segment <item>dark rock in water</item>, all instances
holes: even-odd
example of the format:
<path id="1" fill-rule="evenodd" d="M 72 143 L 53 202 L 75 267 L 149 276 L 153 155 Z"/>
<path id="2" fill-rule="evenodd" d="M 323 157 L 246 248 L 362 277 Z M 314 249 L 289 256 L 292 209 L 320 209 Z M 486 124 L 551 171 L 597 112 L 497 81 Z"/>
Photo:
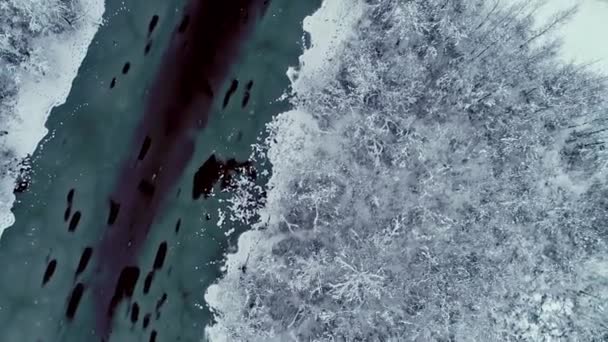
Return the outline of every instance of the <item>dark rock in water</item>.
<path id="1" fill-rule="evenodd" d="M 81 255 L 81 257 L 75 273 L 75 277 L 78 277 L 81 273 L 85 271 L 88 264 L 92 255 L 93 251 L 94 250 L 90 247 L 86 247 Z"/>
<path id="2" fill-rule="evenodd" d="M 141 180 L 138 186 L 138 190 L 147 197 L 153 197 L 155 192 L 155 187 L 153 183 L 149 181 L 144 179 L 145 180 Z"/>
<path id="3" fill-rule="evenodd" d="M 75 189 L 71 188 L 73 189 L 70 189 L 67 195 L 66 199 L 68 204 L 72 204 L 73 202 L 74 197 L 75 193 Z"/>
<path id="4" fill-rule="evenodd" d="M 305 30 L 302 38 L 303 42 L 303 46 L 304 50 L 310 49 L 311 47 L 311 36 L 309 32 L 306 31 Z"/>
<path id="5" fill-rule="evenodd" d="M 140 312 L 139 306 L 137 302 L 134 302 L 132 306 L 131 311 L 130 318 L 132 323 L 135 324 L 138 320 L 139 314 L 139 310 Z"/>
<path id="6" fill-rule="evenodd" d="M 253 174 L 252 169 L 252 165 L 250 161 L 238 162 L 234 159 L 230 159 L 224 163 L 223 161 L 217 159 L 213 153 L 198 170 L 195 174 L 193 182 L 193 187 L 192 196 L 194 200 L 199 199 L 202 195 L 205 199 L 209 197 L 215 184 L 221 179 L 222 181 L 221 187 L 224 188 L 228 187 L 231 181 L 234 172 L 238 171 L 247 170 L 249 174 Z"/>
<path id="7" fill-rule="evenodd" d="M 234 79 L 233 79 L 230 86 L 225 95 L 222 108 L 226 108 L 232 96 L 236 91 L 238 87 L 238 80 Z"/>
<path id="8" fill-rule="evenodd" d="M 73 188 L 69 190 L 67 195 L 66 197 L 67 203 L 67 207 L 64 213 L 64 221 L 66 222 L 68 221 L 71 214 L 71 211 L 75 193 L 75 191 Z"/>
<path id="9" fill-rule="evenodd" d="M 78 283 L 74 288 L 71 293 L 70 297 L 66 311 L 66 317 L 69 321 L 73 319 L 75 315 L 81 300 L 84 290 L 84 286 L 82 283 Z"/>
<path id="10" fill-rule="evenodd" d="M 146 55 L 150 52 L 152 45 L 152 40 L 149 40 L 146 44 L 144 50 L 144 55 Z"/>
<path id="11" fill-rule="evenodd" d="M 178 219 L 175 226 L 175 233 L 177 234 L 179 232 L 181 224 L 181 219 Z"/>
<path id="12" fill-rule="evenodd" d="M 179 26 L 178 31 L 180 33 L 184 33 L 187 29 L 189 25 L 190 19 L 189 15 L 185 15 L 182 20 Z"/>
<path id="13" fill-rule="evenodd" d="M 114 77 L 111 81 L 110 85 L 110 89 L 114 88 L 116 84 L 116 77 Z"/>
<path id="14" fill-rule="evenodd" d="M 150 271 L 147 275 L 145 279 L 144 284 L 143 291 L 144 295 L 149 293 L 149 291 L 151 287 L 154 276 L 154 271 Z"/>
<path id="15" fill-rule="evenodd" d="M 241 105 L 241 107 L 244 108 L 246 107 L 250 99 L 250 95 L 253 84 L 253 80 L 251 80 L 246 84 L 244 96 Z"/>
<path id="16" fill-rule="evenodd" d="M 250 97 L 250 93 L 248 92 L 247 91 L 244 95 L 241 105 L 242 108 L 245 108 L 247 105 L 249 101 Z"/>
<path id="17" fill-rule="evenodd" d="M 15 187 L 13 191 L 15 193 L 22 193 L 28 189 L 29 185 L 29 180 L 25 178 L 18 177 L 16 183 Z"/>
<path id="18" fill-rule="evenodd" d="M 159 20 L 159 16 L 155 14 L 151 19 L 148 26 L 148 35 L 152 34 L 157 25 Z"/>
<path id="19" fill-rule="evenodd" d="M 199 199 L 203 194 L 206 199 L 211 192 L 214 185 L 219 179 L 221 176 L 221 163 L 216 159 L 215 154 L 212 154 L 198 170 L 195 174 L 193 184 L 192 199 Z"/>
<path id="20" fill-rule="evenodd" d="M 43 276 L 42 286 L 45 286 L 51 278 L 53 275 L 56 269 L 57 263 L 56 259 L 52 259 L 48 264 L 45 272 Z"/>
<path id="21" fill-rule="evenodd" d="M 126 74 L 125 75 L 129 72 L 130 68 L 130 63 L 128 62 L 126 62 L 123 67 L 122 70 L 122 74 Z"/>
<path id="22" fill-rule="evenodd" d="M 123 298 L 127 297 L 128 298 L 132 296 L 139 276 L 140 272 L 139 268 L 134 266 L 126 266 L 122 271 L 119 277 L 117 282 L 115 291 L 108 309 L 107 313 L 109 317 L 113 317 L 114 312 L 117 306 Z"/>
<path id="23" fill-rule="evenodd" d="M 167 299 L 167 295 L 168 294 L 164 293 L 163 294 L 159 300 L 157 301 L 155 309 L 157 318 L 158 319 L 160 314 L 160 310 L 166 301 Z"/>
<path id="24" fill-rule="evenodd" d="M 151 315 L 152 314 L 149 313 L 145 314 L 143 320 L 142 325 L 144 330 L 149 326 Z"/>
<path id="25" fill-rule="evenodd" d="M 163 241 L 159 246 L 154 262 L 153 267 L 154 270 L 158 270 L 162 268 L 166 256 L 167 250 L 167 245 L 166 241 Z"/>
<path id="26" fill-rule="evenodd" d="M 154 330 L 153 330 L 150 335 L 150 337 L 149 342 L 156 342 L 157 334 L 158 333 Z"/>
<path id="27" fill-rule="evenodd" d="M 255 169 L 250 161 L 238 162 L 232 158 L 225 162 L 223 166 L 222 181 L 220 184 L 222 190 L 224 190 L 233 187 L 232 178 L 236 173 L 246 173 L 250 179 L 255 180 L 257 175 Z"/>
<path id="28" fill-rule="evenodd" d="M 107 222 L 108 225 L 113 225 L 115 222 L 119 214 L 120 208 L 120 204 L 119 204 L 113 200 L 110 200 L 110 210 Z"/>
<path id="29" fill-rule="evenodd" d="M 69 204 L 64 213 L 64 220 L 66 223 L 69 219 L 71 214 L 71 207 Z"/>
<path id="30" fill-rule="evenodd" d="M 138 160 L 143 160 L 148 152 L 149 149 L 151 145 L 151 138 L 148 136 L 146 136 L 143 143 L 138 156 Z"/>
<path id="31" fill-rule="evenodd" d="M 18 163 L 19 171 L 13 191 L 15 194 L 24 192 L 29 188 L 31 178 L 30 174 L 31 168 L 31 155 L 28 154 L 27 157 L 22 160 Z"/>
<path id="32" fill-rule="evenodd" d="M 70 232 L 74 232 L 78 225 L 81 218 L 81 214 L 80 211 L 76 211 L 73 215 L 69 223 L 68 230 Z"/>

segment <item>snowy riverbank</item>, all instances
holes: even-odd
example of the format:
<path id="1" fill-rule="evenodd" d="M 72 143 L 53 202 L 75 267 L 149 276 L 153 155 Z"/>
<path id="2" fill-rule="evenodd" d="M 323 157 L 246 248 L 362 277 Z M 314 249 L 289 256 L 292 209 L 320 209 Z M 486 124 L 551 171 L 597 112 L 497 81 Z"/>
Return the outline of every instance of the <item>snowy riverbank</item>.
<path id="1" fill-rule="evenodd" d="M 0 126 L 5 133 L 0 138 L 0 151 L 3 155 L 2 168 L 0 175 L 0 233 L 12 225 L 15 219 L 11 211 L 15 198 L 13 191 L 17 174 L 15 168 L 18 162 L 32 153 L 47 133 L 45 123 L 52 109 L 65 101 L 70 91 L 72 83 L 84 58 L 96 32 L 101 24 L 104 11 L 104 0 L 51 1 L 42 5 L 38 1 L 28 0 L 6 0 L 0 4 L 0 11 L 9 14 L 14 25 L 4 21 L 0 43 L 2 51 L 0 58 L 0 66 L 3 76 L 2 82 L 5 89 L 13 90 L 2 95 L 1 101 Z"/>

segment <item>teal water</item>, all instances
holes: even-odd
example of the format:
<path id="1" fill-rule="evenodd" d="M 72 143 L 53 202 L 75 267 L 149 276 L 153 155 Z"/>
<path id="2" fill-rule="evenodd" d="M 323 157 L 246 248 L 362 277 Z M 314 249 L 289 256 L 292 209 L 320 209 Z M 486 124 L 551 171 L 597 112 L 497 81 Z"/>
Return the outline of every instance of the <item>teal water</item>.
<path id="1" fill-rule="evenodd" d="M 95 245 L 102 235 L 108 208 L 108 197 L 121 162 L 131 148 L 131 135 L 141 116 L 146 90 L 153 78 L 170 34 L 178 22 L 183 1 L 141 0 L 128 2 L 109 0 L 106 4 L 106 24 L 101 27 L 74 82 L 72 90 L 65 104 L 53 110 L 47 124 L 50 132 L 34 154 L 32 181 L 27 191 L 18 195 L 14 209 L 16 224 L 4 232 L 0 244 L 0 262 L 4 271 L 0 276 L 0 341 L 86 341 L 93 336 L 93 303 L 86 290 L 74 320 L 70 322 L 65 319 L 67 300 L 74 283 L 74 274 L 84 248 Z M 198 138 L 195 156 L 180 181 L 174 198 L 170 198 L 154 226 L 138 263 L 143 270 L 150 269 L 160 241 L 169 243 L 166 266 L 154 279 L 149 294 L 142 294 L 144 274 L 140 276 L 133 299 L 141 308 L 136 324 L 129 319 L 125 302 L 119 308 L 112 341 L 148 341 L 152 330 L 157 331 L 157 341 L 199 341 L 202 337 L 202 330 L 211 317 L 203 302 L 204 289 L 220 275 L 218 262 L 230 242 L 216 224 L 221 203 L 215 198 L 193 201 L 191 196 L 192 178 L 199 166 L 213 153 L 222 158 L 246 159 L 250 153 L 250 147 L 272 115 L 284 111 L 288 104 L 276 100 L 289 85 L 285 72 L 288 66 L 296 64 L 301 51 L 302 19 L 320 5 L 320 0 L 297 2 L 278 0 L 273 2 L 266 17 L 245 47 L 240 60 L 231 73 L 241 84 L 229 105 L 223 110 L 216 104 L 207 128 Z M 82 215 L 75 232 L 69 232 L 64 216 L 69 189 L 75 189 L 71 217 L 78 210 Z M 153 14 L 159 15 L 160 21 L 152 37 L 153 43 L 149 54 L 144 56 L 148 23 Z M 250 80 L 254 81 L 249 105 L 242 110 L 243 85 Z M 51 260 L 56 260 L 58 266 L 46 285 L 42 286 L 43 276 Z M 155 306 L 164 293 L 167 298 L 158 317 L 155 313 Z M 90 266 L 83 275 L 86 283 L 97 275 Z M 143 317 L 150 312 L 151 321 L 146 330 L 142 326 Z M 128 75 L 121 75 L 121 69 L 127 61 L 131 66 Z M 176 235 L 174 227 L 178 218 L 182 221 L 180 231 Z M 113 76 L 117 79 L 115 88 L 108 87 Z M 96 255 L 94 250 L 90 265 L 94 265 Z"/>

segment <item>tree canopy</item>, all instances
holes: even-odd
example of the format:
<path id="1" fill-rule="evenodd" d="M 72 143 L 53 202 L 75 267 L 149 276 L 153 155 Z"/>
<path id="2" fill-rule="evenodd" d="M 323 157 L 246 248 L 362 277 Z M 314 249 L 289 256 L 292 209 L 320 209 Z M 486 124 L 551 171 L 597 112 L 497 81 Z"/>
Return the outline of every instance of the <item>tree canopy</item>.
<path id="1" fill-rule="evenodd" d="M 608 338 L 608 249 L 608 187 L 606 183 L 606 85 L 604 77 L 579 66 L 558 61 L 559 41 L 551 33 L 571 16 L 574 9 L 558 13 L 547 23 L 534 23 L 535 3 L 521 2 L 508 5 L 480 0 L 369 0 L 351 35 L 337 46 L 322 79 L 304 66 L 294 73 L 293 110 L 277 115 L 268 127 L 268 139 L 256 146 L 255 156 L 272 164 L 266 200 L 258 210 L 252 210 L 246 194 L 258 188 L 247 184 L 232 200 L 231 218 L 240 222 L 258 222 L 239 238 L 238 252 L 228 256 L 224 277 L 208 290 L 205 298 L 216 314 L 216 323 L 206 330 L 211 340 L 246 341 L 600 341 Z"/>

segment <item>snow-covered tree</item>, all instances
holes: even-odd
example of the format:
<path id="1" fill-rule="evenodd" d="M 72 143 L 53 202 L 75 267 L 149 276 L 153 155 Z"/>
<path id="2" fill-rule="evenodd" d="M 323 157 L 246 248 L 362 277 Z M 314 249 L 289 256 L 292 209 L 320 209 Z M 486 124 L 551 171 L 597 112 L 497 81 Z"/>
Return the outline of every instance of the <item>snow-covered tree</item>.
<path id="1" fill-rule="evenodd" d="M 207 329 L 210 340 L 249 341 L 598 341 L 608 340 L 608 192 L 605 141 L 608 131 L 607 92 L 605 80 L 582 66 L 566 64 L 556 59 L 560 43 L 551 33 L 571 16 L 574 9 L 555 14 L 546 24 L 533 21 L 538 6 L 525 2 L 506 4 L 481 0 L 365 0 L 365 9 L 349 37 L 336 48 L 322 75 L 304 65 L 294 74 L 293 110 L 276 116 L 268 128 L 268 138 L 256 148 L 258 158 L 268 160 L 273 167 L 263 208 L 257 210 L 258 223 L 240 237 L 238 253 L 228 256 L 225 276 L 205 294 L 217 321 Z"/>

